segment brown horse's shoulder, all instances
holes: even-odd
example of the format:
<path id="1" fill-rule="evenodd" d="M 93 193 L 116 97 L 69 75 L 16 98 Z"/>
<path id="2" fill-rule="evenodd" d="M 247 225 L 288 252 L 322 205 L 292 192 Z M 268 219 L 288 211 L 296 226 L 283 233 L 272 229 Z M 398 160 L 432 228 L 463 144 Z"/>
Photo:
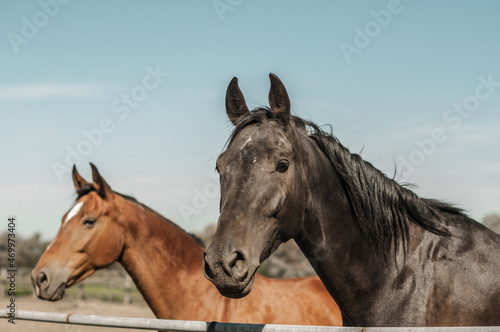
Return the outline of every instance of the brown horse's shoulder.
<path id="1" fill-rule="evenodd" d="M 268 278 L 261 275 L 256 275 L 253 291 L 247 298 L 251 300 L 253 296 L 261 297 L 261 301 L 270 304 L 270 310 L 274 309 L 282 303 L 286 303 L 286 309 L 290 314 L 290 319 L 293 321 L 300 319 L 300 324 L 313 325 L 342 326 L 342 320 L 339 308 L 328 292 L 319 278 L 315 276 L 307 277 L 280 279 Z M 271 323 L 283 323 L 274 321 Z"/>

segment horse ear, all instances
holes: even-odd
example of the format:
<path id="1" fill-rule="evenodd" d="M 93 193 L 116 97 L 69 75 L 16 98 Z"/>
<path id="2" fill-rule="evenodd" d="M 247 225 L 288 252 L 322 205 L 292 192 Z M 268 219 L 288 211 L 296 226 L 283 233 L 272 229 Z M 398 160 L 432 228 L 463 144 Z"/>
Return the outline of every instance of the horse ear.
<path id="1" fill-rule="evenodd" d="M 99 173 L 96 166 L 94 164 L 90 163 L 92 170 L 93 181 L 93 185 L 99 195 L 103 198 L 110 197 L 113 192 L 109 186 Z"/>
<path id="2" fill-rule="evenodd" d="M 280 113 L 284 115 L 287 120 L 291 117 L 290 108 L 290 101 L 287 92 L 283 83 L 275 74 L 272 73 L 268 76 L 270 77 L 271 85 L 269 95 L 269 101 L 271 108 L 272 112 Z"/>
<path id="3" fill-rule="evenodd" d="M 239 118 L 245 115 L 249 114 L 249 110 L 247 106 L 243 95 L 238 85 L 238 79 L 234 76 L 227 89 L 225 102 L 226 106 L 226 111 L 228 116 L 232 123 L 236 125 Z"/>
<path id="4" fill-rule="evenodd" d="M 76 168 L 76 165 L 73 165 L 72 176 L 75 188 L 77 192 L 86 184 L 87 184 L 87 182 L 78 172 Z"/>

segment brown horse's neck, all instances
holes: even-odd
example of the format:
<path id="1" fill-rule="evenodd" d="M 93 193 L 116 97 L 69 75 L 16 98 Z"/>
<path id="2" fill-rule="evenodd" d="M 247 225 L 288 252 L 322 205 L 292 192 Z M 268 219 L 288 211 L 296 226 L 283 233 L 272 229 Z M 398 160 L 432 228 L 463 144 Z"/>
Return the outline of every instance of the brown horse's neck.
<path id="1" fill-rule="evenodd" d="M 123 251 L 119 261 L 132 278 L 142 295 L 157 317 L 166 319 L 171 318 L 181 319 L 184 312 L 194 311 L 196 303 L 192 298 L 214 291 L 203 276 L 201 267 L 203 254 L 203 249 L 193 238 L 178 227 L 152 210 L 140 204 L 124 199 L 121 215 L 126 228 L 127 233 Z"/>

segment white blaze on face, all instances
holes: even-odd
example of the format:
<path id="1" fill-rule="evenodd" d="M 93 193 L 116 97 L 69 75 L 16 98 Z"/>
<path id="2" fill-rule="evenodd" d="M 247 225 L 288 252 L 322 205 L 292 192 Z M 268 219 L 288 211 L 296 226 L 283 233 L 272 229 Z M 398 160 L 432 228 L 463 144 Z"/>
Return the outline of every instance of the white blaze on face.
<path id="1" fill-rule="evenodd" d="M 53 241 L 46 247 L 45 251 L 49 250 L 53 243 Z"/>
<path id="2" fill-rule="evenodd" d="M 73 207 L 68 213 L 65 219 L 64 224 L 65 224 L 75 216 L 77 215 L 83 205 L 84 202 L 83 201 L 74 205 Z"/>
<path id="3" fill-rule="evenodd" d="M 70 211 L 68 213 L 63 223 L 63 225 L 64 225 L 76 215 L 80 210 L 83 205 L 84 202 L 83 201 L 74 205 Z M 48 251 L 54 243 L 55 239 L 46 247 L 45 251 Z"/>

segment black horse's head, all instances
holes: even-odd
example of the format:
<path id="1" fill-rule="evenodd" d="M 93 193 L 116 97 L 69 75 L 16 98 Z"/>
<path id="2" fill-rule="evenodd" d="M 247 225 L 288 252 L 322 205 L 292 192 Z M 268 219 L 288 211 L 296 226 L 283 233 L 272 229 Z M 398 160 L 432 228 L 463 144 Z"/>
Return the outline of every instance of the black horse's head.
<path id="1" fill-rule="evenodd" d="M 205 276 L 216 285 L 222 295 L 235 298 L 243 297 L 250 292 L 257 268 L 281 243 L 291 238 L 301 229 L 305 210 L 306 189 L 303 180 L 304 176 L 301 164 L 302 155 L 297 143 L 301 136 L 306 137 L 305 127 L 296 123 L 290 112 L 290 103 L 285 87 L 278 77 L 271 73 L 271 87 L 269 95 L 270 108 L 261 108 L 250 112 L 247 107 L 243 95 L 238 87 L 237 78 L 233 78 L 229 85 L 226 96 L 226 107 L 227 113 L 235 128 L 227 148 L 218 158 L 217 165 L 221 183 L 221 211 L 215 236 L 205 252 L 204 268 Z"/>

